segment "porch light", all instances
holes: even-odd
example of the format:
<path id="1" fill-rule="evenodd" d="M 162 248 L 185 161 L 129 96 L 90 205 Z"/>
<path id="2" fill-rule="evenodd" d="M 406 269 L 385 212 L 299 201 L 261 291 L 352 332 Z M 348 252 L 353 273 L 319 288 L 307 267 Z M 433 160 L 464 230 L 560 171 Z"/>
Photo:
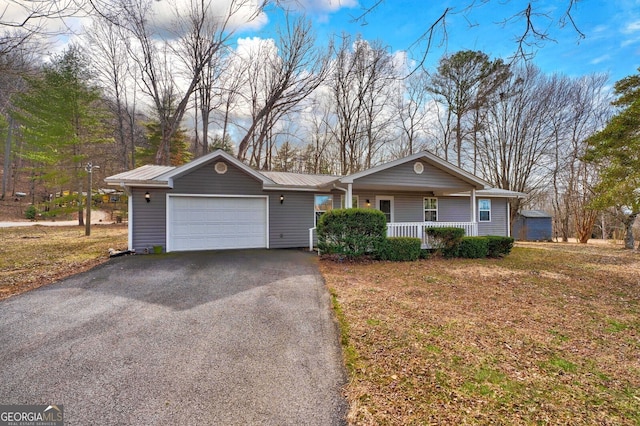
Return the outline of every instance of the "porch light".
<path id="1" fill-rule="evenodd" d="M 279 200 L 280 198 L 280 204 L 283 204 L 284 200 L 284 195 L 281 194 Z"/>
<path id="2" fill-rule="evenodd" d="M 150 201 L 150 194 L 147 190 L 147 193 L 146 191 L 144 197 L 147 203 L 151 202 Z"/>
<path id="3" fill-rule="evenodd" d="M 370 207 L 370 200 L 368 199 L 366 199 L 366 206 L 369 207 Z"/>

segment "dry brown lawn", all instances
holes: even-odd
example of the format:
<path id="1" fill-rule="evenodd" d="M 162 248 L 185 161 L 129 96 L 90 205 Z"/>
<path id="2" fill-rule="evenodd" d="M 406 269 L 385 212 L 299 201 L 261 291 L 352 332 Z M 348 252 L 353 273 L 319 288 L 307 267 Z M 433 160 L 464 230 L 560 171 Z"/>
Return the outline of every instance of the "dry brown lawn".
<path id="1" fill-rule="evenodd" d="M 108 248 L 125 249 L 127 245 L 127 225 L 101 225 L 92 227 L 91 236 L 86 237 L 84 227 L 75 226 L 55 227 L 38 226 L 9 228 L 0 228 L 0 300 L 15 294 L 45 285 L 71 275 L 87 270 L 109 259 Z"/>
<path id="2" fill-rule="evenodd" d="M 584 245 L 560 243 L 518 244 L 507 258 L 496 260 L 431 259 L 404 263 L 376 262 L 367 264 L 320 262 L 322 272 L 334 296 L 342 323 L 346 362 L 350 371 L 350 380 L 345 392 L 350 403 L 349 422 L 353 424 L 397 425 L 418 424 L 557 424 L 640 425 L 640 255 L 612 245 Z"/>

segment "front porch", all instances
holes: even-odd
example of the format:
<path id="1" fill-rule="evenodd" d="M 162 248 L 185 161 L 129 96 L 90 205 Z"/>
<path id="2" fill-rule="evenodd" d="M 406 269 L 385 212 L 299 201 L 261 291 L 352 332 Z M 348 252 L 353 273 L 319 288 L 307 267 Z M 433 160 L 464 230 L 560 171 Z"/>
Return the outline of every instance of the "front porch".
<path id="1" fill-rule="evenodd" d="M 387 223 L 387 237 L 411 237 L 421 239 L 423 249 L 432 248 L 429 242 L 429 238 L 425 231 L 425 228 L 432 227 L 450 227 L 463 228 L 465 231 L 465 236 L 478 236 L 478 227 L 476 222 L 397 222 L 395 223 Z"/>
<path id="2" fill-rule="evenodd" d="M 387 237 L 406 237 L 419 238 L 422 242 L 421 249 L 426 249 L 431 248 L 428 236 L 425 231 L 425 228 L 432 227 L 449 227 L 464 228 L 466 236 L 478 236 L 478 226 L 477 222 L 391 222 L 387 224 Z M 313 251 L 317 241 L 316 228 L 314 227 L 309 229 L 309 251 Z"/>

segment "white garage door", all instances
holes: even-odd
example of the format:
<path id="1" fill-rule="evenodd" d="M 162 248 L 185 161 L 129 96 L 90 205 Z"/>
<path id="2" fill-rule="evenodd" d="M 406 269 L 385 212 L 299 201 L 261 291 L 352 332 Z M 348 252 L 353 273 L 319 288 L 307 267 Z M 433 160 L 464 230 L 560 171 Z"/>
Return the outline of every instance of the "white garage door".
<path id="1" fill-rule="evenodd" d="M 253 248 L 267 248 L 267 205 L 266 198 L 224 197 L 169 196 L 167 240 L 168 244 L 168 251 L 178 251 Z"/>

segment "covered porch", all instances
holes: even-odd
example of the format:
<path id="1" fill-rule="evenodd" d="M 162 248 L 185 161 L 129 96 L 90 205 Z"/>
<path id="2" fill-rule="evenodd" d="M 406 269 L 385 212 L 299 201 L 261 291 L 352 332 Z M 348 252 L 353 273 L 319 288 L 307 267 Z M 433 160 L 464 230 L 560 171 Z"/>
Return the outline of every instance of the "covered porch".
<path id="1" fill-rule="evenodd" d="M 407 237 L 418 238 L 422 241 L 421 248 L 428 249 L 432 247 L 429 240 L 429 237 L 424 230 L 429 227 L 449 227 L 464 228 L 466 236 L 478 236 L 478 226 L 477 222 L 392 222 L 387 224 L 387 237 Z M 309 251 L 314 251 L 315 244 L 317 241 L 316 228 L 314 227 L 309 229 Z"/>
<path id="2" fill-rule="evenodd" d="M 478 224 L 475 222 L 396 222 L 394 223 L 387 223 L 387 237 L 408 237 L 419 238 L 422 242 L 422 248 L 424 249 L 431 248 L 429 237 L 425 231 L 426 228 L 433 227 L 450 227 L 461 228 L 465 230 L 465 236 L 478 236 Z"/>

